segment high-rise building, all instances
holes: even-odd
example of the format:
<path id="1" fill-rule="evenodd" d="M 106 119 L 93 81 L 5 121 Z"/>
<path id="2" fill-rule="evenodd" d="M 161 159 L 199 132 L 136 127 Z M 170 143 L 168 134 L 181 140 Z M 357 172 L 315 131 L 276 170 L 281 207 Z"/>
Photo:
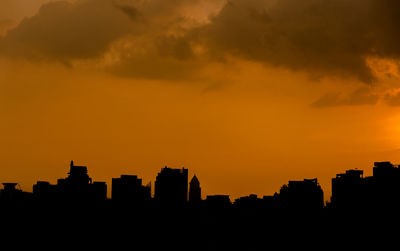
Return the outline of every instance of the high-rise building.
<path id="1" fill-rule="evenodd" d="M 112 178 L 112 200 L 114 201 L 128 203 L 135 203 L 139 202 L 148 201 L 151 199 L 151 186 L 142 186 L 142 179 L 140 179 L 135 175 L 121 175 L 121 178 Z"/>
<path id="2" fill-rule="evenodd" d="M 164 167 L 158 175 L 157 175 L 155 183 L 155 199 L 162 202 L 169 203 L 183 203 L 187 201 L 188 191 L 188 169 L 183 168 L 181 169 L 175 169 Z"/>
<path id="3" fill-rule="evenodd" d="M 34 198 L 40 200 L 45 201 L 52 200 L 56 199 L 58 190 L 56 185 L 53 185 L 46 181 L 36 181 L 38 182 L 34 185 L 33 186 L 33 194 Z"/>
<path id="4" fill-rule="evenodd" d="M 318 210 L 322 209 L 324 205 L 323 196 L 323 191 L 318 183 L 317 179 L 305 179 L 302 181 L 289 181 L 289 185 L 284 185 L 280 190 L 279 198 L 282 209 L 297 210 L 301 212 Z"/>
<path id="5" fill-rule="evenodd" d="M 239 209 L 250 209 L 248 208 L 254 209 L 258 209 L 262 207 L 264 203 L 264 200 L 260 198 L 255 194 L 251 194 L 248 196 L 240 197 L 234 201 L 234 206 Z"/>
<path id="6" fill-rule="evenodd" d="M 201 190 L 200 183 L 196 175 L 194 175 L 190 182 L 189 189 L 189 201 L 192 202 L 197 202 L 201 201 Z"/>
<path id="7" fill-rule="evenodd" d="M 70 166 L 70 170 L 66 179 L 58 179 L 57 185 L 57 189 L 60 194 L 64 199 L 73 200 L 80 200 L 84 201 L 95 200 L 106 200 L 107 192 L 107 186 L 105 182 L 96 182 L 92 183 L 92 179 L 88 175 L 87 166 L 76 166 L 72 160 Z"/>
<path id="8" fill-rule="evenodd" d="M 367 177 L 363 177 L 363 170 L 349 170 L 342 174 L 338 174 L 336 177 L 332 179 L 332 191 L 331 206 L 335 208 L 346 209 L 352 208 L 360 210 L 360 209 L 372 211 L 391 209 L 393 210 L 400 209 L 400 203 L 397 198 L 400 196 L 400 167 L 389 162 L 375 162 L 373 169 L 373 176 Z"/>
<path id="9" fill-rule="evenodd" d="M 71 161 L 70 166 L 70 171 L 68 174 L 70 175 L 66 178 L 66 182 L 71 185 L 76 186 L 85 186 L 92 183 L 92 180 L 88 175 L 87 167 L 85 166 L 78 166 L 74 165 L 73 161 Z"/>
<path id="10" fill-rule="evenodd" d="M 363 170 L 348 170 L 342 174 L 337 174 L 335 178 L 332 179 L 332 192 L 331 203 L 334 207 L 338 208 L 347 207 L 356 207 L 360 206 L 363 202 L 362 201 L 365 196 L 365 180 L 363 177 Z"/>
<path id="11" fill-rule="evenodd" d="M 375 162 L 373 169 L 373 175 L 372 184 L 369 184 L 369 192 L 375 205 L 383 208 L 400 209 L 400 202 L 398 199 L 400 196 L 400 167 L 389 162 Z"/>

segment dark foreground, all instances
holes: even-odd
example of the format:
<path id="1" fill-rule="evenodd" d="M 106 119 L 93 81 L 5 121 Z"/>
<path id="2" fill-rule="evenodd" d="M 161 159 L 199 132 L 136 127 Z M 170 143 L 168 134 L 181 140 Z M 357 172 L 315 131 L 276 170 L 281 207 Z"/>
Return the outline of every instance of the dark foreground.
<path id="1" fill-rule="evenodd" d="M 25 248 L 53 250 L 66 249 L 139 250 L 269 250 L 307 249 L 318 250 L 354 248 L 358 250 L 366 248 L 378 248 L 384 250 L 398 246 L 399 234 L 400 211 L 394 209 L 376 210 L 364 210 L 358 209 L 339 212 L 328 208 L 319 211 L 309 212 L 292 210 L 278 211 L 267 211 L 260 209 L 214 208 L 205 208 L 201 205 L 169 206 L 162 205 L 138 208 L 131 205 L 114 205 L 108 202 L 101 205 L 85 205 L 77 203 L 57 205 L 5 208 L 1 209 L 1 241 L 3 245 L 10 244 L 15 249 Z"/>

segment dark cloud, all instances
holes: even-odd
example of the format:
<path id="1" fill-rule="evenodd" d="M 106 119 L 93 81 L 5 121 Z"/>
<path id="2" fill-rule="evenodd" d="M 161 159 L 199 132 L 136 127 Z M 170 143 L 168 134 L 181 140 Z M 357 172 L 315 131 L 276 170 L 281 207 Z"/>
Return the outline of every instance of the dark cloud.
<path id="1" fill-rule="evenodd" d="M 187 29 L 188 20 L 182 17 L 186 7 L 205 1 L 203 0 L 158 0 L 146 1 L 124 0 L 80 0 L 73 3 L 65 1 L 44 4 L 35 16 L 25 19 L 2 39 L 0 37 L 0 54 L 11 57 L 19 57 L 33 59 L 56 60 L 70 66 L 72 60 L 81 59 L 100 59 L 109 52 L 114 60 L 112 65 L 106 63 L 105 70 L 126 77 L 138 77 L 162 79 L 178 79 L 196 75 L 194 70 L 199 67 L 199 62 L 195 60 L 188 61 L 193 58 L 193 52 L 189 41 L 181 33 Z"/>
<path id="2" fill-rule="evenodd" d="M 195 36 L 207 46 L 213 55 L 229 54 L 295 70 L 304 70 L 314 74 L 343 76 L 347 77 L 352 76 L 364 82 L 373 82 L 375 78 L 366 61 L 367 57 L 400 58 L 400 37 L 397 31 L 400 24 L 400 1 L 392 0 L 282 0 L 275 1 L 259 0 L 230 0 L 221 12 L 213 18 L 211 23 L 197 30 Z"/>
<path id="3" fill-rule="evenodd" d="M 132 28 L 132 23 L 127 15 L 124 15 L 121 11 L 114 7 L 113 2 L 108 0 L 89 0 L 80 2 L 75 4 L 63 1 L 50 3 L 43 5 L 35 16 L 25 19 L 14 29 L 9 31 L 5 37 L 0 42 L 0 49 L 2 54 L 17 57 L 23 57 L 32 59 L 56 59 L 62 61 L 72 59 L 80 59 L 96 57 L 107 51 L 111 43 L 125 34 L 129 33 Z"/>
<path id="4" fill-rule="evenodd" d="M 125 13 L 131 20 L 135 21 L 141 16 L 140 13 L 137 8 L 133 7 L 135 6 L 120 3 L 114 2 L 113 5 L 118 9 Z"/>
<path id="5" fill-rule="evenodd" d="M 339 106 L 370 105 L 375 105 L 379 99 L 379 95 L 373 93 L 369 87 L 362 87 L 357 89 L 349 94 L 345 95 L 341 95 L 340 93 L 327 93 L 311 104 L 312 107 L 318 108 L 325 107 Z"/>
<path id="6" fill-rule="evenodd" d="M 162 45 L 156 44 L 157 45 L 152 44 L 144 48 L 142 52 L 128 53 L 121 55 L 120 60 L 113 64 L 106 67 L 106 70 L 121 77 L 154 79 L 165 80 L 176 80 L 174 81 L 201 79 L 200 70 L 205 63 L 197 60 L 185 60 L 187 56 L 185 50 L 178 52 L 183 48 L 166 48 L 160 52 Z M 161 41 L 166 38 L 160 38 Z"/>
<path id="7" fill-rule="evenodd" d="M 314 77 L 330 76 L 355 78 L 365 83 L 375 82 L 376 77 L 367 61 L 371 58 L 393 59 L 397 61 L 400 57 L 400 1 L 394 0 L 229 0 L 222 9 L 206 23 L 193 24 L 188 11 L 197 12 L 195 7 L 206 0 L 153 0 L 145 1 L 123 0 L 81 0 L 76 4 L 57 2 L 44 5 L 36 15 L 23 21 L 0 41 L 0 51 L 3 55 L 62 60 L 96 58 L 109 51 L 112 44 L 122 38 L 126 38 L 131 51 L 115 52 L 120 57 L 112 67 L 115 72 L 121 72 L 134 76 L 167 76 L 169 71 L 175 78 L 184 69 L 189 70 L 190 66 L 197 67 L 212 61 L 223 61 L 228 55 L 269 65 L 307 72 Z M 132 74 L 128 74 L 131 66 Z"/>

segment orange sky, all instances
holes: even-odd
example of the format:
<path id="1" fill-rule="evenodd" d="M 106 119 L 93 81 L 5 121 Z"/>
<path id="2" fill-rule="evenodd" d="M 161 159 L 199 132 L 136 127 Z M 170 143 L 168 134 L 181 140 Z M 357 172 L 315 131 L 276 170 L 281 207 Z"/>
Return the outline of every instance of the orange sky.
<path id="1" fill-rule="evenodd" d="M 329 199 L 331 177 L 350 168 L 364 169 L 367 175 L 372 175 L 373 161 L 398 161 L 400 143 L 399 82 L 397 69 L 398 49 L 389 41 L 397 39 L 388 28 L 376 37 L 373 29 L 363 33 L 365 27 L 352 27 L 356 23 L 349 19 L 342 24 L 329 22 L 330 14 L 324 10 L 327 22 L 323 34 L 315 24 L 317 15 L 309 12 L 293 13 L 293 0 L 236 0 L 227 5 L 225 1 L 176 0 L 120 1 L 99 0 L 93 9 L 93 0 L 79 0 L 67 2 L 48 1 L 7 0 L 0 2 L 0 86 L 0 155 L 1 163 L 0 182 L 18 181 L 24 190 L 30 191 L 36 180 L 47 180 L 55 184 L 57 178 L 65 177 L 71 158 L 79 165 L 87 165 L 91 178 L 111 184 L 111 178 L 124 174 L 138 174 L 146 183 L 154 180 L 158 171 L 165 165 L 178 168 L 184 166 L 200 179 L 204 194 L 229 194 L 234 198 L 250 194 L 271 195 L 289 180 L 317 177 L 325 192 L 325 200 Z M 377 27 L 383 21 L 371 10 L 360 10 L 357 22 L 375 14 Z M 324 4 L 324 0 L 314 0 L 295 9 L 306 10 L 315 3 Z M 343 6 L 344 1 L 336 0 L 337 5 L 328 7 L 343 10 L 343 17 L 348 17 Z M 311 30 L 314 38 L 303 37 Z M 345 30 L 349 25 L 358 32 Z M 359 0 L 351 0 L 351 4 L 360 4 Z M 376 0 L 367 0 L 372 7 Z M 371 41 L 360 40 L 368 35 Z"/>

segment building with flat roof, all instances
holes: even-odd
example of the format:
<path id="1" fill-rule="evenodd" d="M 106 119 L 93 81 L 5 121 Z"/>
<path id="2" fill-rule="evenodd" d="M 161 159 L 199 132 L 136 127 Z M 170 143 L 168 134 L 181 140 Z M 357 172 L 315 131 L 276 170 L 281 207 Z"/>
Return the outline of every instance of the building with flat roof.
<path id="1" fill-rule="evenodd" d="M 164 167 L 158 174 L 156 178 L 155 185 L 155 200 L 168 203 L 183 203 L 187 202 L 188 192 L 188 169 L 183 168 L 181 169 L 175 169 Z"/>
<path id="2" fill-rule="evenodd" d="M 284 185 L 280 190 L 279 197 L 280 208 L 287 210 L 310 211 L 321 210 L 324 206 L 323 191 L 316 178 L 314 179 L 305 179 L 302 181 L 289 181 L 288 185 Z"/>
<path id="3" fill-rule="evenodd" d="M 142 179 L 140 179 L 135 175 L 121 175 L 120 178 L 112 178 L 112 189 L 111 196 L 112 200 L 116 202 L 133 203 L 137 203 L 151 200 L 151 189 L 150 185 L 146 186 L 142 186 Z"/>

